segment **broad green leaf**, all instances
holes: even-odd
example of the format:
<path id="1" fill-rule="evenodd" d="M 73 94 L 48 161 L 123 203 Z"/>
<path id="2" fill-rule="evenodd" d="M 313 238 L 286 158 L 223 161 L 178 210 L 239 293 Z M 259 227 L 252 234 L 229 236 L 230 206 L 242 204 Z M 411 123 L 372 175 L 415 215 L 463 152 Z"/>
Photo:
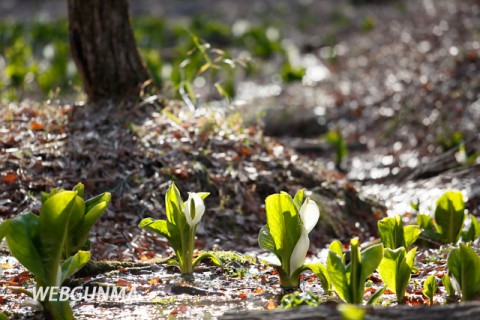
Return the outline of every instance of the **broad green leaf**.
<path id="1" fill-rule="evenodd" d="M 259 233 L 258 240 L 260 247 L 265 250 L 269 251 L 277 255 L 278 256 L 277 252 L 276 251 L 275 243 L 272 237 L 271 237 L 268 225 L 264 225 L 261 229 Z"/>
<path id="2" fill-rule="evenodd" d="M 215 264 L 217 266 L 222 266 L 222 264 L 218 257 L 213 254 L 208 252 L 205 252 L 201 254 L 193 261 L 192 266 L 193 267 L 194 267 L 201 261 L 206 259 L 210 259 L 214 265 Z"/>
<path id="3" fill-rule="evenodd" d="M 83 220 L 80 225 L 78 225 L 76 230 L 73 230 L 70 236 L 72 239 L 72 241 L 74 252 L 82 248 L 88 238 L 88 236 L 93 226 L 100 217 L 105 211 L 108 204 L 108 202 L 104 201 L 99 203 L 88 211 L 84 216 Z"/>
<path id="4" fill-rule="evenodd" d="M 478 295 L 480 294 L 480 258 L 473 249 L 461 243 L 460 244 L 460 248 L 454 249 L 451 252 L 448 258 L 447 264 L 449 270 L 460 285 L 462 293 L 462 301 L 470 301 Z"/>
<path id="5" fill-rule="evenodd" d="M 459 248 L 454 248 L 456 249 L 451 250 L 447 260 L 447 264 L 448 270 L 453 276 L 460 286 L 461 286 L 462 280 L 462 257 Z"/>
<path id="6" fill-rule="evenodd" d="M 456 243 L 460 236 L 465 217 L 465 205 L 462 193 L 458 191 L 447 191 L 438 199 L 436 203 L 435 218 L 437 231 L 441 234 L 445 243 Z"/>
<path id="7" fill-rule="evenodd" d="M 335 252 L 331 250 L 329 250 L 327 261 L 327 271 L 332 285 L 334 290 L 341 299 L 348 302 L 352 301 L 348 283 L 347 280 L 345 267 L 342 261 L 342 257 Z"/>
<path id="8" fill-rule="evenodd" d="M 41 200 L 42 204 L 49 198 L 58 193 L 66 190 L 57 189 L 59 188 L 53 188 L 49 193 L 45 192 L 41 192 Z"/>
<path id="9" fill-rule="evenodd" d="M 293 200 L 297 211 L 300 211 L 300 209 L 302 206 L 303 202 L 305 198 L 304 193 L 305 193 L 305 189 L 300 189 L 295 195 Z"/>
<path id="10" fill-rule="evenodd" d="M 364 283 L 369 276 L 377 269 L 382 260 L 383 256 L 383 244 L 378 244 L 368 248 L 361 252 L 361 271 L 360 278 L 362 285 L 362 292 L 364 287 Z"/>
<path id="11" fill-rule="evenodd" d="M 85 203 L 83 199 L 77 195 L 74 200 L 74 203 L 70 211 L 67 231 L 67 235 L 65 241 L 63 255 L 63 260 L 74 254 L 78 249 L 76 249 L 77 244 L 76 243 L 75 234 L 79 229 L 82 222 L 84 218 L 85 207 Z"/>
<path id="12" fill-rule="evenodd" d="M 329 251 L 332 251 L 341 257 L 343 256 L 343 248 L 341 242 L 337 240 L 335 240 L 330 244 L 329 249 Z"/>
<path id="13" fill-rule="evenodd" d="M 404 247 L 393 250 L 387 247 L 384 252 L 384 256 L 378 268 L 381 278 L 391 291 L 395 292 L 397 296 L 397 302 L 402 303 L 406 288 L 409 282 L 416 252 L 416 248 L 414 248 L 407 253 Z"/>
<path id="14" fill-rule="evenodd" d="M 89 251 L 78 251 L 76 254 L 70 257 L 62 264 L 61 268 L 62 272 L 61 280 L 62 284 L 65 279 L 79 270 L 90 260 L 91 255 Z"/>
<path id="15" fill-rule="evenodd" d="M 38 231 L 39 217 L 31 213 L 21 215 L 9 220 L 9 227 L 6 238 L 9 249 L 14 257 L 28 270 L 37 277 L 45 281 L 47 277 L 42 262 L 42 253 L 39 247 Z"/>
<path id="16" fill-rule="evenodd" d="M 305 264 L 302 271 L 308 269 L 310 270 L 317 275 L 318 279 L 319 279 L 325 294 L 329 294 L 331 290 L 331 286 L 329 274 L 328 274 L 326 266 L 320 263 L 314 263 L 310 264 Z"/>
<path id="17" fill-rule="evenodd" d="M 49 284 L 55 283 L 57 270 L 56 268 L 60 263 L 61 256 L 66 238 L 71 211 L 75 204 L 76 192 L 72 191 L 62 191 L 49 198 L 41 207 L 38 227 L 42 253 L 42 261 L 47 275 L 46 283 Z"/>
<path id="18" fill-rule="evenodd" d="M 433 299 L 435 294 L 437 290 L 437 284 L 436 279 L 434 275 L 430 275 L 424 282 L 424 285 L 422 293 L 427 297 L 428 297 L 430 301 L 430 305 L 433 305 Z"/>
<path id="19" fill-rule="evenodd" d="M 4 313 L 0 312 L 0 320 L 9 320 L 9 319 Z"/>
<path id="20" fill-rule="evenodd" d="M 413 248 L 409 251 L 408 252 L 406 256 L 406 264 L 410 267 L 408 268 L 413 269 L 414 264 L 415 260 L 416 253 L 417 251 L 417 247 Z"/>
<path id="21" fill-rule="evenodd" d="M 421 228 L 419 226 L 415 225 L 404 226 L 404 233 L 405 245 L 406 249 L 407 249 L 416 242 L 416 241 L 422 232 Z"/>
<path id="22" fill-rule="evenodd" d="M 177 227 L 173 224 L 165 220 L 155 220 L 151 218 L 145 218 L 140 222 L 139 227 L 159 234 L 167 238 L 177 254 L 181 255 L 182 251 L 182 247 L 181 238 Z"/>
<path id="23" fill-rule="evenodd" d="M 400 215 L 396 215 L 395 217 L 388 217 L 381 219 L 378 223 L 378 228 L 382 243 L 386 248 L 395 249 L 400 247 L 405 246 L 405 242 L 403 226 Z"/>
<path id="24" fill-rule="evenodd" d="M 445 274 L 442 279 L 442 282 L 444 286 L 447 293 L 448 297 L 453 297 L 456 295 L 456 291 L 453 286 L 449 277 L 448 274 Z"/>
<path id="25" fill-rule="evenodd" d="M 274 241 L 276 250 L 283 267 L 285 271 L 289 272 L 288 266 L 291 254 L 301 234 L 301 225 L 300 218 L 291 197 L 286 194 L 274 194 L 266 198 L 266 207 L 267 223 L 271 236 Z"/>

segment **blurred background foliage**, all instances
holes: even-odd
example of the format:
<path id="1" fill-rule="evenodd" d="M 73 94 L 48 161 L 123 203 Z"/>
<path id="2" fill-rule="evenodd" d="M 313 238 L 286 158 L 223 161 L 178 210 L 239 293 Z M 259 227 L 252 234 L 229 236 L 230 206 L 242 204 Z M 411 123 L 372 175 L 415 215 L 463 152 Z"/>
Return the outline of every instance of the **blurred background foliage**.
<path id="1" fill-rule="evenodd" d="M 165 19 L 151 16 L 134 17 L 133 25 L 138 47 L 156 86 L 172 96 L 177 96 L 179 87 L 184 85 L 193 99 L 194 91 L 193 86 L 215 91 L 216 96 L 232 98 L 235 93 L 234 84 L 236 78 L 258 74 L 261 62 L 268 59 L 278 61 L 282 66 L 279 70 L 281 79 L 286 82 L 300 80 L 304 73 L 304 68 L 292 66 L 286 49 L 282 43 L 279 29 L 264 22 L 254 23 L 241 20 L 232 25 L 200 17 L 195 17 L 186 22 L 178 23 L 169 22 Z M 5 101 L 21 100 L 27 97 L 38 98 L 79 94 L 81 82 L 74 64 L 69 54 L 68 41 L 68 24 L 64 18 L 55 21 L 26 23 L 20 21 L 0 22 L 0 100 Z"/>

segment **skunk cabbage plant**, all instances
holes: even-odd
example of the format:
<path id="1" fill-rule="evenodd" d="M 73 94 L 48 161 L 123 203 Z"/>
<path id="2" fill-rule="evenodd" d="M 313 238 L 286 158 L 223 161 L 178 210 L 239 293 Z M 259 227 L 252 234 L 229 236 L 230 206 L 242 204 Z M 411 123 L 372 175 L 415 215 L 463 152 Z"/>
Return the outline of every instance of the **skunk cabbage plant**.
<path id="1" fill-rule="evenodd" d="M 182 274 L 191 274 L 195 266 L 202 260 L 208 258 L 215 264 L 220 265 L 220 261 L 212 253 L 203 253 L 194 260 L 193 257 L 195 246 L 195 238 L 197 227 L 205 211 L 204 199 L 210 194 L 204 192 L 196 193 L 188 192 L 188 199 L 184 202 L 181 197 L 179 191 L 173 182 L 172 183 L 166 194 L 165 201 L 167 220 L 155 220 L 151 218 L 145 218 L 140 223 L 138 227 L 155 232 L 167 238 L 174 250 L 176 255 L 178 266 Z"/>
<path id="2" fill-rule="evenodd" d="M 109 194 L 101 195 L 89 204 L 85 203 L 82 198 L 83 194 L 83 185 L 79 184 L 73 191 L 56 190 L 44 197 L 39 216 L 32 213 L 20 215 L 6 221 L 0 225 L 0 240 L 5 237 L 10 251 L 15 258 L 28 270 L 35 275 L 37 289 L 52 290 L 52 287 L 59 287 L 65 279 L 83 267 L 90 260 L 90 252 L 78 250 L 84 243 L 90 229 L 93 224 L 104 210 L 109 200 Z M 73 319 L 73 314 L 68 302 L 56 299 L 51 300 L 52 295 L 47 295 L 46 300 L 34 303 L 44 308 L 48 315 L 54 319 Z M 73 229 L 73 225 L 78 229 Z"/>
<path id="3" fill-rule="evenodd" d="M 453 278 L 446 278 L 448 286 L 454 288 L 462 294 L 462 301 L 468 301 L 476 299 L 480 296 L 480 258 L 475 251 L 475 250 L 468 246 L 460 243 L 459 248 L 456 248 L 451 251 L 448 257 L 447 264 L 449 272 L 452 274 Z M 450 297 L 452 289 L 448 290 Z"/>
<path id="4" fill-rule="evenodd" d="M 399 304 L 403 303 L 406 288 L 408 285 L 411 277 L 411 273 L 414 265 L 417 248 L 416 247 L 407 252 L 404 246 L 396 249 L 385 248 L 384 256 L 378 268 L 378 270 L 383 281 L 390 290 L 396 293 L 397 301 Z"/>
<path id="5" fill-rule="evenodd" d="M 378 222 L 378 228 L 381 240 L 385 248 L 396 249 L 401 247 L 405 247 L 407 249 L 417 240 L 422 231 L 419 226 L 415 225 L 403 226 L 401 215 L 397 215 L 394 217 L 388 217 L 384 218 Z"/>
<path id="6" fill-rule="evenodd" d="M 305 270 L 309 269 L 318 275 L 325 291 L 329 290 L 328 278 L 326 274 L 326 267 L 320 264 L 304 264 L 309 247 L 310 241 L 308 236 L 318 221 L 320 214 L 317 204 L 309 198 L 304 196 L 304 190 L 302 189 L 297 193 L 293 199 L 290 195 L 284 192 L 277 194 L 270 195 L 266 200 L 266 209 L 267 223 L 260 231 L 258 239 L 260 247 L 273 253 L 278 258 L 278 262 L 274 264 L 280 276 L 280 283 L 282 288 L 298 288 L 300 275 Z"/>
<path id="7" fill-rule="evenodd" d="M 350 243 L 350 263 L 346 263 L 346 256 L 342 250 L 342 244 L 337 240 L 333 241 L 330 246 L 327 261 L 327 271 L 334 290 L 342 300 L 348 303 L 357 304 L 362 304 L 363 300 L 364 290 L 366 281 L 379 265 L 383 256 L 383 244 L 374 245 L 362 251 L 360 251 L 358 238 L 353 238 Z M 369 299 L 368 304 L 372 304 L 385 291 L 386 287 L 382 287 Z"/>

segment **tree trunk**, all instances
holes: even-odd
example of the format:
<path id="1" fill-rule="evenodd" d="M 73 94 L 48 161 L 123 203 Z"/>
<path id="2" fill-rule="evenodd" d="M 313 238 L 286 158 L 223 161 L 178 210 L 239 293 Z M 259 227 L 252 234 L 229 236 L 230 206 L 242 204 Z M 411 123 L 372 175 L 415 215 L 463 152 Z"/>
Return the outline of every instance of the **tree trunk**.
<path id="1" fill-rule="evenodd" d="M 69 22 L 69 36 L 70 50 L 83 81 L 85 91 L 90 101 L 97 101 L 104 98 L 115 97 L 138 94 L 143 83 L 150 78 L 138 52 L 130 23 L 128 0 L 68 0 Z"/>

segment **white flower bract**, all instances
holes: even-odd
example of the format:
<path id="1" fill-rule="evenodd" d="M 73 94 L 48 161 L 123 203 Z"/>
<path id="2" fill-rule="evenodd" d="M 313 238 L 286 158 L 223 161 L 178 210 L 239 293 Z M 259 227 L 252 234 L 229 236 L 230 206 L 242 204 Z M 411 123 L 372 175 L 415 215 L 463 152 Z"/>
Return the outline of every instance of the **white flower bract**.
<path id="1" fill-rule="evenodd" d="M 302 224 L 302 230 L 301 235 L 292 252 L 290 259 L 290 276 L 299 268 L 304 264 L 309 247 L 310 241 L 308 235 L 314 227 L 318 221 L 320 214 L 319 209 L 316 203 L 308 198 L 307 197 L 301 208 L 299 213 L 301 218 Z"/>
<path id="2" fill-rule="evenodd" d="M 187 200 L 185 201 L 184 208 L 185 217 L 187 222 L 192 228 L 198 224 L 203 215 L 205 211 L 205 207 L 203 199 L 196 193 L 192 193 L 190 192 Z"/>

